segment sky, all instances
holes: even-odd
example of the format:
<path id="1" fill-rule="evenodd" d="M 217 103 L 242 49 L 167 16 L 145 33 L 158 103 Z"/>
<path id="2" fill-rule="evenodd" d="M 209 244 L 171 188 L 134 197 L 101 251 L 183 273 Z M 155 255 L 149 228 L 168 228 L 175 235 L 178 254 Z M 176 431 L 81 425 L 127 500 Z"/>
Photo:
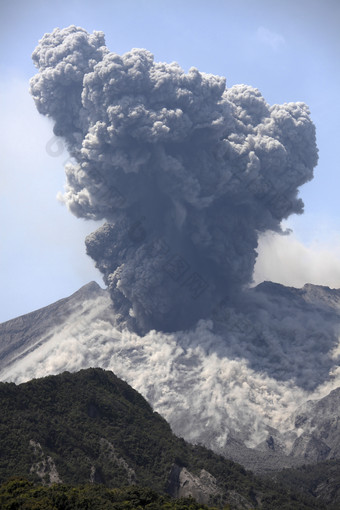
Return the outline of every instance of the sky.
<path id="1" fill-rule="evenodd" d="M 1 2 L 0 11 L 0 138 L 1 154 L 0 177 L 0 206 L 2 222 L 0 232 L 0 322 L 37 309 L 74 292 L 82 285 L 94 279 L 103 285 L 100 275 L 85 252 L 84 237 L 100 225 L 73 217 L 56 197 L 63 188 L 65 180 L 63 167 L 68 158 L 66 148 L 53 135 L 51 122 L 37 113 L 34 103 L 28 92 L 29 80 L 36 72 L 31 59 L 32 52 L 44 33 L 74 24 L 89 31 L 100 30 L 105 33 L 106 44 L 111 51 L 121 54 L 135 47 L 146 48 L 154 54 L 157 61 L 178 62 L 186 72 L 193 66 L 204 72 L 226 76 L 227 86 L 242 83 L 257 87 L 269 104 L 299 101 L 308 103 L 316 127 L 319 161 L 313 180 L 301 188 L 300 194 L 305 204 L 305 214 L 288 218 L 283 227 L 293 232 L 281 237 L 268 233 L 260 239 L 258 260 L 254 275 L 255 282 L 270 280 L 298 287 L 308 282 L 340 288 L 340 202 L 338 198 L 340 183 L 338 150 L 340 130 L 340 103 L 338 99 L 340 76 L 339 56 L 340 52 L 340 3 L 336 0 L 257 0 L 170 1 L 166 0 L 28 1 Z"/>

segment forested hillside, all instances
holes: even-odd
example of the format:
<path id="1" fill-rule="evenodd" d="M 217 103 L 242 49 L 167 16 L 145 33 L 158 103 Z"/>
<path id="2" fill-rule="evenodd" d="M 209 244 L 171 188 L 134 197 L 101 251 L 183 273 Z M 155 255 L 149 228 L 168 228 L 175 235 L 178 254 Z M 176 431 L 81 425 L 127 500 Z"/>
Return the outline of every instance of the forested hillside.
<path id="1" fill-rule="evenodd" d="M 55 483 L 76 485 L 89 483 L 105 485 L 108 489 L 136 485 L 151 488 L 160 494 L 169 494 L 175 497 L 193 496 L 202 503 L 222 507 L 228 503 L 233 508 L 295 509 L 323 508 L 307 496 L 298 496 L 275 482 L 259 479 L 239 465 L 198 445 L 191 445 L 174 435 L 166 421 L 153 410 L 143 397 L 112 373 L 99 369 L 87 369 L 73 374 L 66 372 L 62 374 L 35 380 L 17 386 L 13 383 L 0 383 L 0 446 L 2 454 L 0 461 L 0 481 L 4 482 L 11 477 L 23 477 L 35 483 L 49 485 Z"/>

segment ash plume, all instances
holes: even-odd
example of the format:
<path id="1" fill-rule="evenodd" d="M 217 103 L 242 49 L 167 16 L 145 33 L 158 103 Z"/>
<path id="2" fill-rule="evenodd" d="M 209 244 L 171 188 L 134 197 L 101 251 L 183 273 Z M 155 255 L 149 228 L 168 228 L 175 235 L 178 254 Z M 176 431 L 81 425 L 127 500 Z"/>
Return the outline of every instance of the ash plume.
<path id="1" fill-rule="evenodd" d="M 110 291 L 118 322 L 142 333 L 155 329 L 169 332 L 191 327 L 200 318 L 208 317 L 218 302 L 234 298 L 252 279 L 259 233 L 269 230 L 280 232 L 280 222 L 291 214 L 303 212 L 303 203 L 298 197 L 298 187 L 312 178 L 317 156 L 314 125 L 304 102 L 269 106 L 257 89 L 242 84 L 227 88 L 224 78 L 203 73 L 192 67 L 186 74 L 177 63 L 154 62 L 153 54 L 143 49 L 134 49 L 121 56 L 107 50 L 102 32 L 87 33 L 84 29 L 73 26 L 45 34 L 32 55 L 39 72 L 31 79 L 31 92 L 39 112 L 54 119 L 54 133 L 64 138 L 74 162 L 66 166 L 67 185 L 63 199 L 73 214 L 82 218 L 107 221 L 104 225 L 86 239 L 87 252 L 95 261 Z"/>

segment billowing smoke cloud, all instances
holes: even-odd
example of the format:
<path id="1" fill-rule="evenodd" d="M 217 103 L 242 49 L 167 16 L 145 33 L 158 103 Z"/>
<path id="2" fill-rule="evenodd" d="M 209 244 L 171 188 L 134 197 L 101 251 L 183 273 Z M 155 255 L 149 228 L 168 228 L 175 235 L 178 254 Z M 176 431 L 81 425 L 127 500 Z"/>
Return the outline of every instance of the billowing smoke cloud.
<path id="1" fill-rule="evenodd" d="M 83 29 L 73 26 L 45 35 L 34 52 L 33 59 L 40 72 L 31 80 L 31 91 L 39 112 L 55 120 L 55 135 L 63 136 L 76 163 L 66 166 L 67 182 L 64 200 L 75 216 L 97 220 L 106 219 L 107 223 L 86 239 L 87 252 L 96 262 L 110 291 L 118 320 L 143 332 L 153 328 L 165 331 L 172 331 L 189 327 L 199 319 L 206 316 L 221 299 L 235 294 L 251 281 L 255 262 L 258 233 L 269 230 L 280 231 L 280 221 L 291 214 L 302 212 L 303 203 L 297 196 L 298 187 L 312 178 L 317 159 L 314 127 L 305 104 L 297 103 L 269 106 L 257 89 L 243 85 L 226 88 L 225 78 L 206 74 L 192 67 L 187 74 L 176 64 L 157 63 L 148 51 L 136 48 L 121 56 L 111 52 L 105 46 L 102 32 L 89 34 Z"/>

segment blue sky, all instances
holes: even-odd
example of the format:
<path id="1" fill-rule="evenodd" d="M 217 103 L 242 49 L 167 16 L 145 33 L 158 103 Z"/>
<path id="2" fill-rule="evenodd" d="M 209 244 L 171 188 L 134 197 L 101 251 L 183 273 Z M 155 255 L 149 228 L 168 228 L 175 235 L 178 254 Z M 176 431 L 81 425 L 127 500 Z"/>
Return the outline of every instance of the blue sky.
<path id="1" fill-rule="evenodd" d="M 303 187 L 300 194 L 305 203 L 305 214 L 288 220 L 285 224 L 295 232 L 280 239 L 269 235 L 261 240 L 255 280 L 270 279 L 289 285 L 302 286 L 306 281 L 340 288 L 340 202 L 338 198 L 340 186 L 339 162 L 340 118 L 339 86 L 340 80 L 340 3 L 336 0 L 238 0 L 170 1 L 166 0 L 28 1 L 1 2 L 0 13 L 0 95 L 1 99 L 0 138 L 1 147 L 0 190 L 1 223 L 0 236 L 0 322 L 48 304 L 75 291 L 83 284 L 96 278 L 100 284 L 102 279 L 85 253 L 84 237 L 97 226 L 75 218 L 56 199 L 57 192 L 63 190 L 64 180 L 63 165 L 68 156 L 64 148 L 53 143 L 52 124 L 38 114 L 28 91 L 29 78 L 36 72 L 31 60 L 31 53 L 44 33 L 73 24 L 83 27 L 89 31 L 102 30 L 106 36 L 106 43 L 111 51 L 122 53 L 134 47 L 145 47 L 154 54 L 156 60 L 178 62 L 186 70 L 193 66 L 204 72 L 226 76 L 228 86 L 244 83 L 257 87 L 270 104 L 304 100 L 309 105 L 316 128 L 319 157 L 314 180 Z"/>

